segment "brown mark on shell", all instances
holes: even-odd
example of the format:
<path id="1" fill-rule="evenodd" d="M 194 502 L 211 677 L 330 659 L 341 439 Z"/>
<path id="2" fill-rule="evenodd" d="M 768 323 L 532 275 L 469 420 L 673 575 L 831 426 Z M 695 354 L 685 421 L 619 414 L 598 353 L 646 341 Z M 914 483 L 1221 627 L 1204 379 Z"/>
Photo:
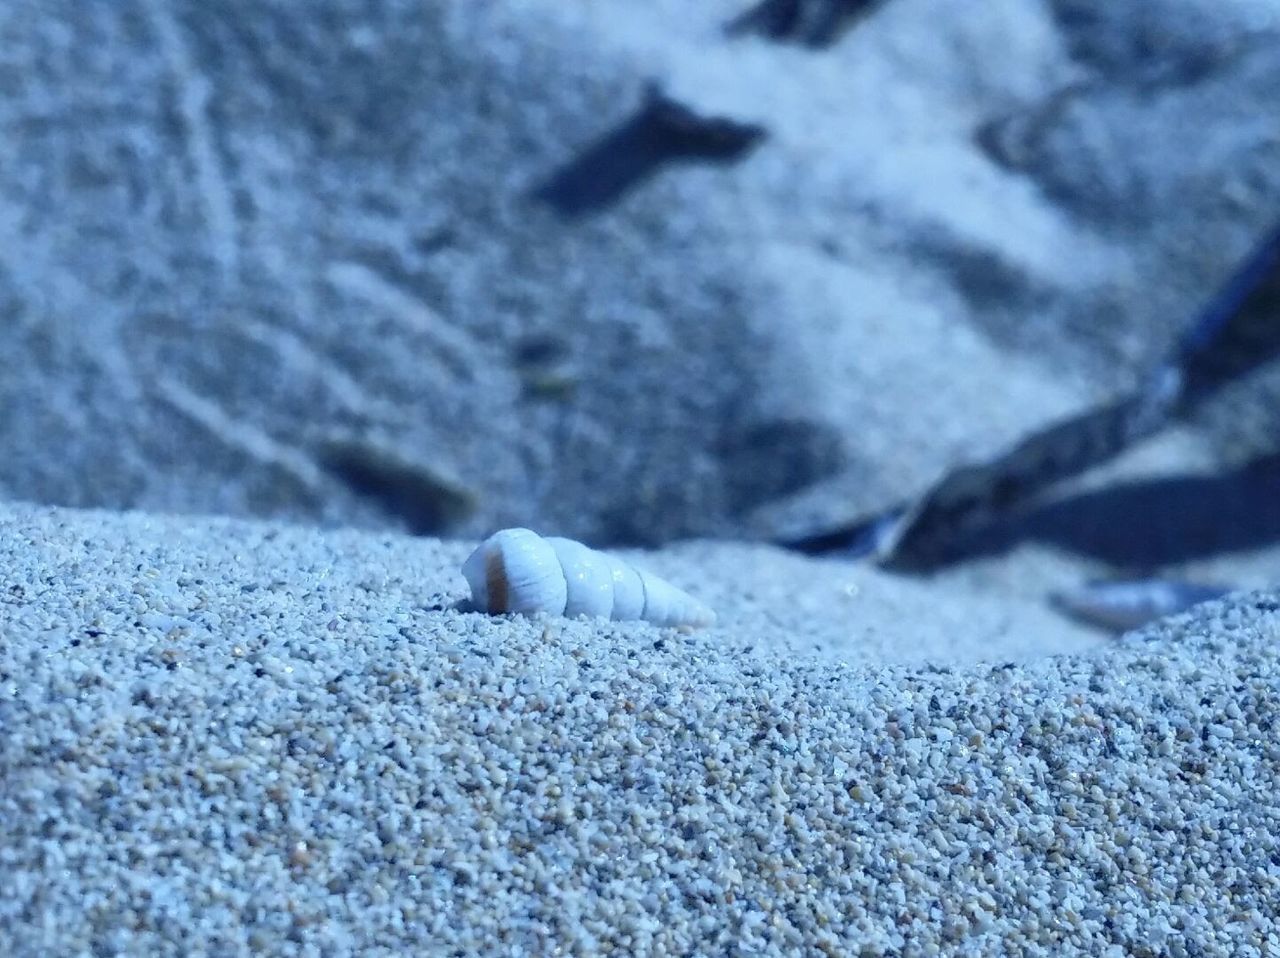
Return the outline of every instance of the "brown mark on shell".
<path id="1" fill-rule="evenodd" d="M 485 565 L 489 612 L 494 613 L 504 613 L 509 611 L 508 604 L 509 600 L 507 578 L 502 550 L 496 548 L 486 556 Z"/>

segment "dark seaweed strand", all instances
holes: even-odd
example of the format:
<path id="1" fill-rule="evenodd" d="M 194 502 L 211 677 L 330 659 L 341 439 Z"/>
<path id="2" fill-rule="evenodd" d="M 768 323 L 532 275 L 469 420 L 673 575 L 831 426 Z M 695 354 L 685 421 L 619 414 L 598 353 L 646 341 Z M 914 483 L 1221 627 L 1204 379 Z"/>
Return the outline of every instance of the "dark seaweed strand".
<path id="1" fill-rule="evenodd" d="M 1181 378 L 1177 369 L 1164 367 L 1151 378 L 1151 385 L 1122 399 L 1059 422 L 1017 444 L 1011 451 L 988 463 L 959 468 L 948 475 L 924 497 L 899 530 L 880 560 L 886 568 L 921 569 L 943 560 L 946 547 L 955 538 L 989 523 L 993 518 L 1030 499 L 1059 482 L 1109 460 L 1134 443 L 1161 430 L 1172 417 L 1181 394 Z"/>
<path id="2" fill-rule="evenodd" d="M 1179 363 L 1185 367 L 1193 365 L 1207 355 L 1225 338 L 1230 323 L 1268 279 L 1274 279 L 1273 273 L 1280 262 L 1280 220 L 1275 227 L 1263 238 L 1210 303 L 1206 307 L 1181 341 L 1179 349 Z"/>
<path id="3" fill-rule="evenodd" d="M 750 33 L 762 35 L 779 42 L 796 42 L 814 49 L 829 47 L 860 17 L 865 15 L 883 0 L 762 0 L 727 24 L 725 30 L 728 35 L 735 36 Z"/>
<path id="4" fill-rule="evenodd" d="M 1180 360 L 1186 380 L 1185 412 L 1211 396 L 1223 386 L 1280 355 L 1280 224 L 1257 245 L 1241 268 L 1224 287 L 1184 339 L 1180 347 Z"/>
<path id="5" fill-rule="evenodd" d="M 1033 498 L 1055 484 L 1111 459 L 1138 441 L 1157 432 L 1232 379 L 1280 354 L 1280 224 L 1268 233 L 1193 322 L 1171 361 L 1158 367 L 1140 390 L 1120 399 L 1049 426 L 990 462 L 958 467 L 913 504 L 901 504 L 878 515 L 835 529 L 783 544 L 811 553 L 837 551 L 878 557 L 883 566 L 905 570 L 926 568 L 945 560 L 945 551 L 960 534 L 978 529 L 1002 512 Z"/>
<path id="6" fill-rule="evenodd" d="M 906 569 L 936 563 L 949 540 L 962 532 L 977 528 L 1005 509 L 1027 499 L 1060 480 L 1106 460 L 1139 439 L 1162 428 L 1179 396 L 1177 370 L 1164 369 L 1159 383 L 1123 399 L 1056 423 L 989 462 L 955 468 L 914 504 L 897 506 L 869 519 L 828 532 L 783 542 L 784 546 L 815 555 L 837 551 L 851 557 L 875 556 L 885 567 Z"/>
<path id="7" fill-rule="evenodd" d="M 948 542 L 960 533 L 977 528 L 1011 506 L 1029 498 L 1058 481 L 1108 459 L 1141 437 L 1159 431 L 1179 393 L 1166 387 L 1157 404 L 1148 390 L 1062 421 L 1030 437 L 991 462 L 957 467 L 914 504 L 897 506 L 866 520 L 828 532 L 787 541 L 781 544 L 813 555 L 838 551 L 852 558 L 875 557 L 886 567 L 906 569 L 937 563 Z M 1166 370 L 1175 380 L 1177 371 Z"/>
<path id="8" fill-rule="evenodd" d="M 880 559 L 888 567 L 910 569 L 937 563 L 945 546 L 958 535 L 984 525 L 1001 512 L 1030 499 L 1056 483 L 1109 460 L 1142 439 L 1156 433 L 1232 379 L 1280 354 L 1280 318 L 1276 314 L 1280 291 L 1280 222 L 1259 242 L 1193 322 L 1171 361 L 1157 369 L 1137 393 L 1053 425 L 1016 446 L 1012 451 L 990 463 L 958 469 L 927 494 Z"/>

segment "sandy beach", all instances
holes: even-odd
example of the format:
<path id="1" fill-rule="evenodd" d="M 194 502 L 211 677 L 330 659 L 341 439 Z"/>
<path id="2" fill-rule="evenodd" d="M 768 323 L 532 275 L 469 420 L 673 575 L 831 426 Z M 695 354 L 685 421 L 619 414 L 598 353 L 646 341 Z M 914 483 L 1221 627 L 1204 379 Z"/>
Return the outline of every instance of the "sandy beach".
<path id="1" fill-rule="evenodd" d="M 805 602 L 841 580 L 822 563 L 790 559 L 792 603 L 742 592 L 735 571 L 757 547 L 698 545 L 646 557 L 653 568 L 718 600 L 723 624 L 697 633 L 583 619 L 498 617 L 456 611 L 464 544 L 263 524 L 8 506 L 0 514 L 0 783 L 0 939 L 12 954 L 797 954 L 1272 954 L 1280 944 L 1280 815 L 1274 723 L 1280 663 L 1280 598 L 1253 593 L 1210 605 L 1123 640 L 1017 650 L 981 615 L 981 601 L 953 588 L 950 603 L 973 610 L 964 641 L 957 625 L 923 628 L 887 601 Z M 983 630 L 1006 659 L 981 661 L 967 645 Z M 1035 629 L 1010 612 L 1013 632 Z"/>
<path id="2" fill-rule="evenodd" d="M 4 957 L 457 955 L 1280 957 L 1280 334 L 1280 0 L 1159 0 L 1100 6 L 1069 0 L 704 0 L 379 0 L 12 0 L 0 6 L 0 912 Z M 513 525 L 618 551 L 716 610 L 711 629 L 469 611 L 461 565 L 481 539 Z M 1063 615 L 1098 606 L 1092 581 L 1172 599 L 1135 632 Z M 918 555 L 879 563 L 856 543 L 921 515 Z M 1181 596 L 1226 596 L 1187 610 Z"/>

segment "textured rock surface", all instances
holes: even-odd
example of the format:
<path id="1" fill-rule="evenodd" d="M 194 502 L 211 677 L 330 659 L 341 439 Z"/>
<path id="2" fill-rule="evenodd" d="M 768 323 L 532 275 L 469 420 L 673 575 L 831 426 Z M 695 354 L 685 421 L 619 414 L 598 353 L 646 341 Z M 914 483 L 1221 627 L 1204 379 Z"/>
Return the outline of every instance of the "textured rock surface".
<path id="1" fill-rule="evenodd" d="M 955 461 L 988 454 L 1036 424 L 1097 398 L 1154 356 L 1277 210 L 1277 3 L 1169 1 L 1115 13 L 1076 3 L 995 2 L 978 11 L 939 0 L 894 0 L 809 46 L 724 29 L 747 4 L 507 2 L 503 4 L 318 2 L 303 14 L 287 2 L 20 2 L 0 11 L 0 411 L 0 494 L 52 503 L 279 516 L 428 532 L 474 532 L 519 521 L 604 544 L 698 533 L 766 533 L 790 521 L 776 504 L 816 482 L 802 521 L 867 513 L 927 485 Z M 655 83 L 669 109 L 646 108 Z"/>
<path id="2" fill-rule="evenodd" d="M 9 954 L 282 954 L 460 952 L 568 953 L 957 954 L 1269 954 L 1280 947 L 1280 754 L 1274 733 L 1280 672 L 1280 602 L 1261 594 L 1211 606 L 1105 648 L 1051 638 L 1022 602 L 1007 603 L 1002 634 L 974 594 L 953 585 L 925 601 L 885 602 L 894 584 L 868 571 L 859 597 L 843 595 L 841 566 L 792 558 L 756 576 L 757 550 L 710 545 L 646 557 L 665 575 L 702 590 L 720 606 L 723 627 L 695 634 L 584 620 L 493 618 L 449 610 L 466 544 L 230 522 L 0 507 L 0 947 Z M 1001 661 L 1022 632 L 1021 663 Z"/>

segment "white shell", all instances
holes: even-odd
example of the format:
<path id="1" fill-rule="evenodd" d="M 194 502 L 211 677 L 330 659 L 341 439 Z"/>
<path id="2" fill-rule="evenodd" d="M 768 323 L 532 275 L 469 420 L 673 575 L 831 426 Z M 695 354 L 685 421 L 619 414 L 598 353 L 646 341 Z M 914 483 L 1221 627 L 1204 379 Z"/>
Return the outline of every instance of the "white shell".
<path id="1" fill-rule="evenodd" d="M 464 563 L 462 571 L 471 588 L 474 607 L 493 614 L 509 612 L 599 616 L 616 620 L 644 620 L 660 626 L 711 626 L 716 620 L 714 612 L 680 589 L 650 573 L 570 539 L 540 536 L 528 529 L 515 528 L 498 531 L 483 542 Z"/>

